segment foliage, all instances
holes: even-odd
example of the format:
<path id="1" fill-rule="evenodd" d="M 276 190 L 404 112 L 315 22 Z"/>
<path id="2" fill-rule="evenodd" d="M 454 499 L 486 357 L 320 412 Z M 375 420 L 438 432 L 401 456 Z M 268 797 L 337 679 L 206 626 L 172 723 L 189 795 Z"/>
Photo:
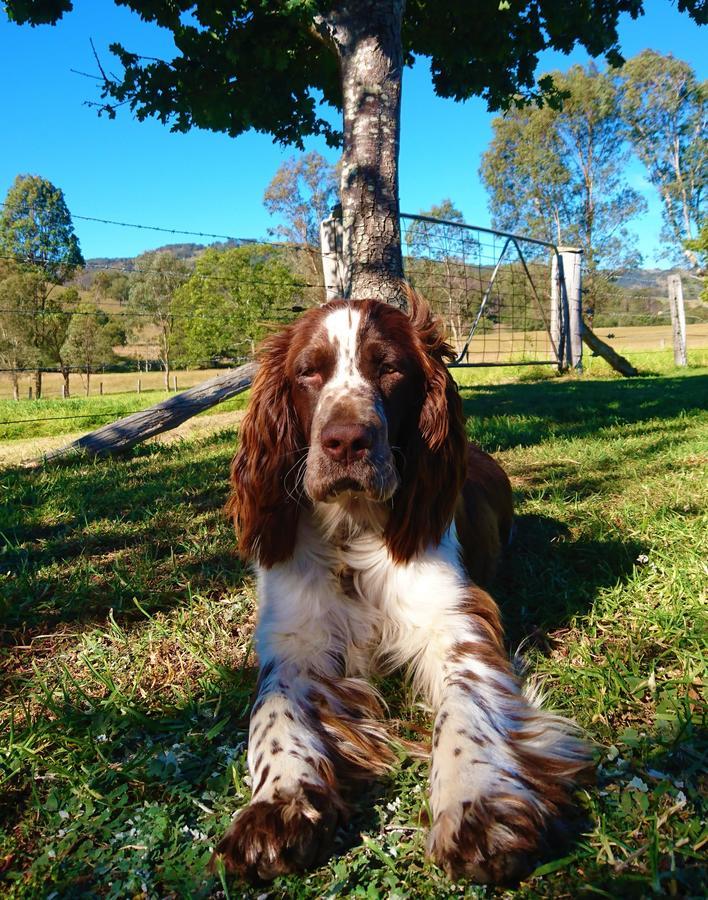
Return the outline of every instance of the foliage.
<path id="1" fill-rule="evenodd" d="M 696 238 L 687 242 L 687 248 L 694 253 L 701 270 L 704 284 L 703 290 L 701 294 L 701 298 L 704 303 L 708 303 L 708 217 L 703 222 L 699 232 Z"/>
<path id="2" fill-rule="evenodd" d="M 15 397 L 17 398 L 17 374 L 19 370 L 36 366 L 40 361 L 40 352 L 32 340 L 31 330 L 28 326 L 28 313 L 26 302 L 28 295 L 33 297 L 36 286 L 37 275 L 20 271 L 17 266 L 11 263 L 0 261 L 0 367 L 10 370 L 12 377 Z"/>
<path id="3" fill-rule="evenodd" d="M 625 182 L 624 165 L 628 156 L 624 128 L 619 112 L 617 85 L 613 76 L 590 65 L 587 69 L 575 65 L 566 73 L 552 72 L 554 82 L 566 95 L 562 109 L 523 109 L 493 121 L 494 139 L 483 157 L 480 174 L 487 188 L 495 227 L 526 234 L 558 244 L 577 244 L 582 248 L 587 272 L 585 282 L 589 311 L 595 310 L 611 289 L 612 277 L 620 271 L 641 264 L 634 237 L 625 226 L 626 222 L 646 207 L 644 199 Z"/>
<path id="4" fill-rule="evenodd" d="M 283 240 L 297 244 L 319 246 L 319 227 L 322 220 L 328 217 L 338 198 L 338 167 L 331 164 L 315 150 L 298 157 L 290 157 L 281 164 L 266 190 L 263 203 L 270 214 L 282 216 L 286 224 L 273 229 L 273 233 Z"/>
<path id="5" fill-rule="evenodd" d="M 175 318 L 173 345 L 176 355 L 182 364 L 204 366 L 213 360 L 221 358 L 237 360 L 253 353 L 255 344 L 267 333 L 269 323 L 287 321 L 292 315 L 292 307 L 301 297 L 300 283 L 283 260 L 279 249 L 265 245 L 245 245 L 224 250 L 208 249 L 198 258 L 194 271 L 187 282 L 176 294 L 171 310 Z"/>
<path id="6" fill-rule="evenodd" d="M 257 0 L 244 0 L 236 7 L 205 0 L 120 0 L 121 4 L 172 33 L 177 53 L 172 60 L 152 59 L 116 43 L 110 46 L 123 70 L 116 77 L 105 75 L 103 98 L 108 112 L 114 116 L 116 104 L 128 103 L 140 120 L 154 116 L 177 132 L 197 127 L 238 135 L 250 129 L 272 134 L 276 140 L 301 147 L 306 136 L 321 135 L 333 146 L 341 140 L 340 132 L 318 106 L 340 107 L 341 99 L 338 62 L 334 49 L 322 36 L 321 22 L 331 10 L 333 3 L 298 0 L 275 4 Z M 557 95 L 549 78 L 534 81 L 538 54 L 547 47 L 567 53 L 579 42 L 593 56 L 604 54 L 613 64 L 621 60 L 616 29 L 620 14 L 627 11 L 634 19 L 642 12 L 643 0 L 581 0 L 572 4 L 551 0 L 541 4 L 452 0 L 441 3 L 412 0 L 407 4 L 403 27 L 403 48 L 408 65 L 416 55 L 430 58 L 433 84 L 438 95 L 461 100 L 483 95 L 491 109 L 506 108 L 518 98 L 526 102 Z M 73 7 L 69 0 L 4 0 L 9 19 L 21 23 L 54 23 Z M 698 21 L 707 18 L 702 0 L 681 0 L 680 6 Z M 366 3 L 358 6 L 365 27 Z"/>
<path id="7" fill-rule="evenodd" d="M 135 268 L 131 274 L 128 298 L 129 324 L 134 334 L 142 334 L 149 325 L 157 332 L 158 354 L 165 373 L 165 385 L 169 390 L 169 376 L 172 359 L 173 332 L 175 324 L 172 308 L 173 299 L 177 290 L 184 284 L 189 276 L 189 269 L 185 263 L 167 251 L 145 253 L 137 258 Z"/>
<path id="8" fill-rule="evenodd" d="M 125 459 L 0 472 L 3 547 L 0 577 L 4 689 L 0 704 L 0 726 L 9 738 L 0 745 L 3 786 L 0 821 L 3 896 L 17 900 L 44 895 L 214 897 L 224 889 L 204 868 L 210 848 L 249 794 L 245 761 L 247 718 L 256 676 L 250 645 L 254 612 L 254 582 L 235 556 L 233 532 L 222 512 L 237 433 L 222 430 L 207 438 L 141 448 Z M 700 545 L 707 511 L 706 484 L 696 475 L 704 445 L 707 370 L 619 381 L 600 368 L 601 375 L 518 384 L 480 383 L 475 379 L 509 372 L 460 372 L 470 437 L 498 454 L 513 477 L 518 515 L 516 540 L 493 589 L 504 614 L 511 649 L 524 639 L 528 661 L 555 709 L 574 715 L 598 744 L 598 783 L 579 793 L 586 816 L 576 843 L 561 849 L 512 895 L 522 900 L 543 897 L 706 896 L 701 799 L 706 747 L 700 696 L 705 668 L 704 554 Z M 335 857 L 313 873 L 280 879 L 271 888 L 228 882 L 228 896 L 254 900 L 265 892 L 279 898 L 452 898 L 486 893 L 449 880 L 424 860 L 427 764 L 402 752 L 398 770 L 376 785 L 356 788 L 353 821 L 339 832 Z M 395 727 L 430 727 L 429 718 L 396 678 L 383 686 Z M 90 409 L 106 397 L 82 402 Z"/>
<path id="9" fill-rule="evenodd" d="M 673 249 L 675 257 L 683 252 L 694 267 L 698 262 L 694 252 L 688 244 L 695 237 L 705 215 L 704 205 L 708 176 L 708 82 L 699 82 L 690 64 L 652 50 L 645 50 L 625 63 L 621 76 L 621 109 L 634 150 L 646 168 L 649 180 L 661 196 L 664 225 L 663 238 Z"/>
<path id="10" fill-rule="evenodd" d="M 81 368 L 86 376 L 86 393 L 89 394 L 91 373 L 98 368 L 111 362 L 113 358 L 113 330 L 108 316 L 89 300 L 80 303 L 70 321 L 65 341 L 61 350 L 62 356 L 67 364 Z"/>
<path id="11" fill-rule="evenodd" d="M 122 305 L 128 302 L 130 283 L 128 276 L 121 272 L 113 272 L 106 270 L 100 270 L 95 273 L 91 283 L 91 289 L 96 298 L 100 302 L 110 299 L 117 300 Z"/>
<path id="12" fill-rule="evenodd" d="M 13 256 L 17 261 L 35 266 L 43 273 L 46 280 L 53 284 L 60 284 L 66 281 L 84 262 L 62 191 L 46 179 L 32 175 L 18 175 L 8 192 L 0 214 L 0 252 Z"/>

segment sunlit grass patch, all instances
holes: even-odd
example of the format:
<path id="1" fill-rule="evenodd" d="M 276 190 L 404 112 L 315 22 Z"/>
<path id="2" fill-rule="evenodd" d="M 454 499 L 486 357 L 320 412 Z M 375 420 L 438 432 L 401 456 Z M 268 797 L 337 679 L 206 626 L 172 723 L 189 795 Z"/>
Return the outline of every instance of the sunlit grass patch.
<path id="1" fill-rule="evenodd" d="M 3 692 L 0 701 L 0 891 L 7 896 L 213 897 L 224 887 L 204 869 L 212 846 L 249 793 L 245 756 L 247 718 L 256 676 L 251 641 L 255 611 L 253 581 L 235 557 L 232 529 L 222 512 L 235 431 L 173 445 L 141 447 L 126 459 L 0 472 L 0 598 Z M 694 370 L 635 380 L 555 378 L 511 384 L 476 382 L 462 389 L 470 435 L 501 457 L 513 480 L 518 513 L 516 539 L 495 584 L 512 651 L 523 642 L 533 676 L 541 680 L 551 706 L 577 719 L 597 746 L 598 782 L 578 794 L 587 819 L 578 841 L 544 862 L 528 883 L 498 896 L 539 897 L 705 895 L 701 791 L 705 790 L 706 550 L 708 495 L 704 470 L 708 458 L 707 373 Z M 334 859 L 316 872 L 255 888 L 227 882 L 230 897 L 432 897 L 489 896 L 491 891 L 452 884 L 424 860 L 427 763 L 402 755 L 394 777 L 358 790 L 351 823 L 340 831 Z M 396 678 L 386 688 L 395 718 L 425 724 L 430 720 Z"/>

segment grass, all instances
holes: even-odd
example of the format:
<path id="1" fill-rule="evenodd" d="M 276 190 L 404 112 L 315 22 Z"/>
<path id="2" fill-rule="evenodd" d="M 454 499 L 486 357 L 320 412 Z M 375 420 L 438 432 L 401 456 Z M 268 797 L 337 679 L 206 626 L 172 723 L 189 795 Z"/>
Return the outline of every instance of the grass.
<path id="1" fill-rule="evenodd" d="M 514 896 L 519 898 L 705 896 L 708 885 L 702 864 L 708 838 L 700 817 L 707 747 L 702 694 L 706 669 L 706 489 L 708 367 L 679 373 L 657 357 L 646 368 L 665 373 L 627 381 L 608 376 L 594 361 L 590 377 L 559 379 L 534 371 L 460 372 L 470 435 L 501 458 L 514 482 L 518 515 L 518 538 L 495 584 L 512 649 L 523 639 L 531 668 L 544 682 L 551 706 L 575 716 L 597 744 L 598 782 L 577 798 L 587 820 L 583 835 L 514 892 L 451 884 L 423 859 L 426 763 L 403 757 L 396 775 L 359 793 L 352 822 L 340 834 L 337 855 L 319 871 L 255 888 L 206 876 L 204 866 L 214 842 L 249 794 L 245 758 L 248 710 L 256 676 L 250 642 L 254 615 L 253 581 L 235 558 L 231 531 L 221 512 L 236 433 L 228 430 L 178 444 L 143 447 L 119 462 L 76 462 L 59 467 L 0 472 L 0 604 L 3 685 L 0 712 L 0 893 L 11 898 L 101 896 L 277 898 Z M 391 715 L 405 719 L 422 715 L 395 679 Z"/>

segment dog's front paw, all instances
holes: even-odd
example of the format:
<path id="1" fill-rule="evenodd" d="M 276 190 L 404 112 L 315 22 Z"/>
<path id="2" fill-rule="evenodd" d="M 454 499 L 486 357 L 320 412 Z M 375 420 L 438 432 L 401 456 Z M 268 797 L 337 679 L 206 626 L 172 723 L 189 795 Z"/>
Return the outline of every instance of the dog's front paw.
<path id="1" fill-rule="evenodd" d="M 250 880 L 271 880 L 278 876 L 310 868 L 325 861 L 330 854 L 335 832 L 342 810 L 341 804 L 331 793 L 312 786 L 300 786 L 292 794 L 280 796 L 270 801 L 256 801 L 245 807 L 235 818 L 216 848 L 211 861 L 211 869 L 221 859 L 227 871 L 236 873 Z"/>
<path id="2" fill-rule="evenodd" d="M 518 797 L 511 796 L 490 801 L 481 800 L 462 802 L 440 812 L 433 823 L 427 843 L 427 855 L 453 879 L 465 877 L 479 884 L 505 884 L 517 882 L 531 872 L 535 865 L 542 841 L 543 829 L 537 811 L 521 802 Z"/>

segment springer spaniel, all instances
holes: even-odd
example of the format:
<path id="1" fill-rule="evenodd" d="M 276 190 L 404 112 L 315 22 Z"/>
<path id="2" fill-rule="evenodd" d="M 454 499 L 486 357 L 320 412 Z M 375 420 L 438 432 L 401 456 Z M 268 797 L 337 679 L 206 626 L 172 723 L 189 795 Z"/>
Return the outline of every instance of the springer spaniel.
<path id="1" fill-rule="evenodd" d="M 527 873 L 547 829 L 566 806 L 575 777 L 588 763 L 586 751 L 567 721 L 543 711 L 520 687 L 504 650 L 499 614 L 493 599 L 476 584 L 487 582 L 512 523 L 512 497 L 508 477 L 492 458 L 467 442 L 460 398 L 444 361 L 452 354 L 426 304 L 410 291 L 410 316 L 379 301 L 334 301 L 311 311 L 267 341 L 233 465 L 231 506 L 242 553 L 256 564 L 260 610 L 255 642 L 262 669 L 250 722 L 248 763 L 252 779 L 252 800 L 236 817 L 214 853 L 228 869 L 252 878 L 269 879 L 323 862 L 329 854 L 336 827 L 346 810 L 341 784 L 353 776 L 372 777 L 390 770 L 395 761 L 370 675 L 408 664 L 415 687 L 435 709 L 430 786 L 431 826 L 427 846 L 429 856 L 451 876 L 465 875 L 478 882 L 507 881 Z"/>

